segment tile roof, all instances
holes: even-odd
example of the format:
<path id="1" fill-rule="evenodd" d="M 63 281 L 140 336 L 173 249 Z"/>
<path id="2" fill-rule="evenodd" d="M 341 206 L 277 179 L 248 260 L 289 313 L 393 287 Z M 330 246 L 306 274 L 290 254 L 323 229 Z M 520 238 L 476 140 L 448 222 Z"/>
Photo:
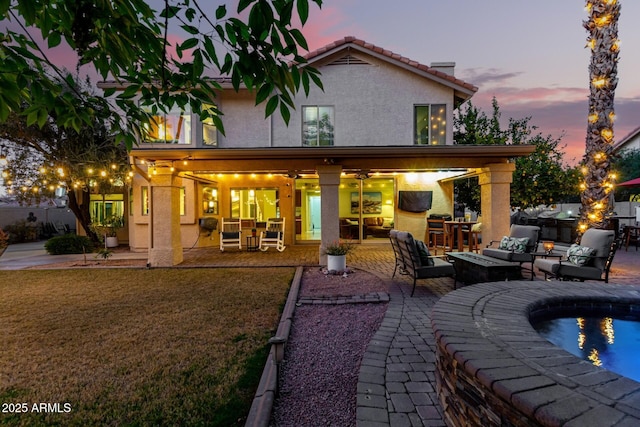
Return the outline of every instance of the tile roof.
<path id="1" fill-rule="evenodd" d="M 328 44 L 305 55 L 306 59 L 311 62 L 315 58 L 340 48 L 345 45 L 350 44 L 356 45 L 364 49 L 383 56 L 395 61 L 403 63 L 420 71 L 427 73 L 445 80 L 453 84 L 460 86 L 469 91 L 475 92 L 479 89 L 471 84 L 457 78 L 449 74 L 437 70 L 433 68 L 391 51 L 356 38 L 352 36 L 348 36 Z"/>
<path id="2" fill-rule="evenodd" d="M 624 137 L 616 143 L 614 144 L 613 151 L 617 151 L 621 149 L 630 141 L 640 134 L 640 127 L 637 127 Z"/>

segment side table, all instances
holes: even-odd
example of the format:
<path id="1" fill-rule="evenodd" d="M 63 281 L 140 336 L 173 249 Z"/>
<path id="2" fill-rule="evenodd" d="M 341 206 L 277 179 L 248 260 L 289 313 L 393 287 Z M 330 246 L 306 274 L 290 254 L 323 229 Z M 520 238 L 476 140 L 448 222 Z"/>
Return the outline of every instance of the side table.
<path id="1" fill-rule="evenodd" d="M 258 250 L 259 249 L 258 242 L 258 237 L 256 236 L 247 236 L 246 239 L 246 243 L 247 251 L 250 252 L 254 252 Z"/>

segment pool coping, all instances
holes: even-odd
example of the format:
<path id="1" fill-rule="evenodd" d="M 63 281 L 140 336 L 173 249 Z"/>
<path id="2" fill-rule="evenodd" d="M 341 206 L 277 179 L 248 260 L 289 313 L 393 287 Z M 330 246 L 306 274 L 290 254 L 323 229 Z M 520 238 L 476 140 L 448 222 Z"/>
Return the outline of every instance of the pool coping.
<path id="1" fill-rule="evenodd" d="M 432 326 L 437 343 L 438 393 L 447 421 L 452 425 L 463 423 L 459 418 L 468 416 L 482 420 L 483 425 L 488 425 L 486 420 L 495 420 L 494 426 L 503 423 L 501 410 L 513 411 L 512 417 L 521 418 L 522 423 L 513 425 L 640 425 L 640 383 L 593 365 L 550 343 L 536 332 L 529 321 L 530 312 L 546 305 L 572 304 L 577 299 L 586 304 L 608 301 L 640 305 L 640 286 L 593 283 L 546 281 L 512 281 L 506 282 L 484 283 L 465 287 L 446 295 L 433 307 Z M 482 404 L 496 408 L 481 408 Z"/>

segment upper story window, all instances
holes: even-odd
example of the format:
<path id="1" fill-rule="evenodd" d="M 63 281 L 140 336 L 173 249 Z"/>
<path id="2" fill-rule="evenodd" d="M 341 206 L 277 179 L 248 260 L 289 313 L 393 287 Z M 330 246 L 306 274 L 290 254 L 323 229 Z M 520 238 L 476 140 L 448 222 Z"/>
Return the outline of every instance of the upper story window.
<path id="1" fill-rule="evenodd" d="M 161 111 L 152 116 L 150 122 L 145 124 L 144 127 L 146 133 L 143 138 L 145 143 L 162 143 L 185 144 L 191 144 L 191 113 L 189 105 L 183 111 L 179 107 L 175 106 L 166 114 Z M 151 107 L 144 107 L 147 111 L 151 111 Z"/>
<path id="2" fill-rule="evenodd" d="M 430 105 L 416 105 L 414 108 L 414 140 L 416 145 L 446 145 L 446 104 L 432 104 Z"/>
<path id="3" fill-rule="evenodd" d="M 217 146 L 217 128 L 212 118 L 207 118 L 202 121 L 202 137 L 203 145 L 208 146 Z M 215 114 L 214 105 L 203 105 L 203 109 L 207 110 L 211 114 Z"/>
<path id="4" fill-rule="evenodd" d="M 302 146 L 330 146 L 334 145 L 334 106 L 302 106 Z"/>

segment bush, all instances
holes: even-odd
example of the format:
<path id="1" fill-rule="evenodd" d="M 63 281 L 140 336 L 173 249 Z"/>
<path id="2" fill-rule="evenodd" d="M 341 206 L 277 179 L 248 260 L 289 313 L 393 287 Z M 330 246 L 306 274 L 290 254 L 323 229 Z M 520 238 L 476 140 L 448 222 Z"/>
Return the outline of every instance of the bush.
<path id="1" fill-rule="evenodd" d="M 5 250 L 9 243 L 9 238 L 8 233 L 7 235 L 1 227 L 0 229 L 0 254 Z"/>
<path id="2" fill-rule="evenodd" d="M 19 220 L 11 224 L 6 226 L 5 229 L 9 236 L 9 244 L 22 243 L 37 240 L 39 230 L 37 225 L 34 223 L 28 222 L 25 220 Z"/>
<path id="3" fill-rule="evenodd" d="M 66 254 L 80 254 L 93 252 L 94 246 L 91 240 L 85 236 L 80 236 L 73 234 L 67 234 L 65 235 L 57 236 L 50 239 L 45 243 L 45 248 L 49 254 L 53 255 Z"/>

